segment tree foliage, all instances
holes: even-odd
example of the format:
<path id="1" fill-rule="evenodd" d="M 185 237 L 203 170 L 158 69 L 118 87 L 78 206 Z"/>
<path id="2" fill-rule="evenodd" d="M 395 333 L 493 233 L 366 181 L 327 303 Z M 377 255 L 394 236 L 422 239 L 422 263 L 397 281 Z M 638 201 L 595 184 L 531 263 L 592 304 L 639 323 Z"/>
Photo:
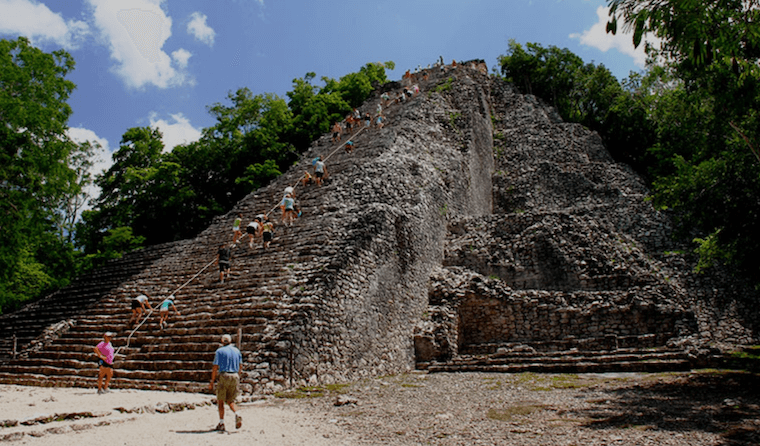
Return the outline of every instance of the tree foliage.
<path id="1" fill-rule="evenodd" d="M 67 124 L 71 111 L 67 101 L 75 85 L 65 77 L 74 69 L 74 60 L 64 50 L 46 53 L 32 46 L 27 39 L 21 37 L 14 41 L 0 40 L 0 150 L 0 309 L 12 306 L 21 301 L 35 296 L 49 288 L 65 284 L 73 268 L 72 248 L 69 242 L 71 216 L 86 179 L 80 168 L 87 164 L 81 157 L 90 149 L 76 144 L 66 136 Z M 65 269 L 69 274 L 56 275 Z"/>
<path id="2" fill-rule="evenodd" d="M 760 208 L 760 81 L 760 4 L 753 0 L 721 0 L 709 2 L 690 0 L 610 0 L 609 32 L 616 32 L 620 20 L 624 29 L 633 30 L 633 44 L 639 45 L 647 33 L 657 36 L 662 42 L 659 48 L 651 48 L 652 55 L 662 61 L 662 78 L 669 77 L 668 101 L 660 101 L 658 109 L 658 142 L 651 148 L 658 161 L 658 177 L 655 183 L 655 202 L 675 212 L 685 232 L 694 227 L 705 235 L 694 239 L 702 268 L 719 262 L 737 267 L 758 284 L 760 275 L 760 235 L 757 231 Z"/>

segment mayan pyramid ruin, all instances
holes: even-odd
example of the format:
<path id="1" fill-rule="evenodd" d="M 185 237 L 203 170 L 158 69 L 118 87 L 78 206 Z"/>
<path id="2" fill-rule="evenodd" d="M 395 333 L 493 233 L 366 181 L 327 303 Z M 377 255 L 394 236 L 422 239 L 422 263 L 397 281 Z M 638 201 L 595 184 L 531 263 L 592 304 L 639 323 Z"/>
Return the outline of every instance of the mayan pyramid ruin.
<path id="1" fill-rule="evenodd" d="M 0 382 L 17 384 L 94 386 L 97 368 L 92 349 L 106 331 L 115 331 L 116 367 L 112 387 L 200 391 L 207 387 L 213 355 L 221 334 L 231 333 L 245 356 L 242 381 L 246 392 L 270 392 L 293 386 L 336 383 L 421 369 L 431 371 L 588 371 L 677 370 L 711 364 L 725 348 L 757 342 L 759 329 L 753 291 L 721 270 L 696 275 L 689 250 L 672 239 L 672 221 L 648 202 L 646 184 L 628 166 L 614 162 L 598 135 L 579 125 L 566 123 L 536 97 L 520 95 L 512 86 L 488 74 L 482 61 L 431 70 L 426 78 L 406 79 L 380 86 L 360 109 L 374 113 L 384 91 L 394 100 L 401 89 L 417 83 L 421 92 L 408 100 L 384 105 L 386 126 L 368 128 L 352 136 L 356 149 L 349 155 L 327 135 L 312 143 L 296 165 L 269 185 L 254 191 L 195 238 L 135 251 L 75 281 L 72 285 L 10 314 L 0 316 Z M 292 185 L 303 214 L 291 227 L 279 226 L 269 250 L 239 242 L 233 252 L 231 280 L 221 283 L 213 261 L 219 246 L 232 239 L 231 224 L 239 212 L 247 221 L 276 207 L 286 187 Z M 167 328 L 160 330 L 156 312 L 133 333 L 127 325 L 132 297 L 145 290 L 154 306 L 173 293 L 181 316 L 171 314 Z M 325 158 L 329 176 L 321 187 L 297 183 L 317 155 Z"/>

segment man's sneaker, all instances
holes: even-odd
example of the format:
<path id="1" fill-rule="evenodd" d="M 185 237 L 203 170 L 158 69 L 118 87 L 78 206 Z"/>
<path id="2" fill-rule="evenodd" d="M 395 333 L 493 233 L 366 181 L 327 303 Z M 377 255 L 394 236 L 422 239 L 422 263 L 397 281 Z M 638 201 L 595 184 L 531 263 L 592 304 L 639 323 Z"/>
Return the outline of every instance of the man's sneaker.
<path id="1" fill-rule="evenodd" d="M 240 429 L 242 425 L 242 417 L 236 414 L 235 419 L 236 425 L 235 423 L 236 429 Z"/>
<path id="2" fill-rule="evenodd" d="M 216 431 L 220 431 L 221 432 L 225 431 L 225 426 L 223 421 L 220 421 L 217 425 L 214 430 Z"/>
<path id="3" fill-rule="evenodd" d="M 97 395 L 98 393 L 99 395 L 104 393 L 102 389 L 98 389 L 97 391 Z"/>

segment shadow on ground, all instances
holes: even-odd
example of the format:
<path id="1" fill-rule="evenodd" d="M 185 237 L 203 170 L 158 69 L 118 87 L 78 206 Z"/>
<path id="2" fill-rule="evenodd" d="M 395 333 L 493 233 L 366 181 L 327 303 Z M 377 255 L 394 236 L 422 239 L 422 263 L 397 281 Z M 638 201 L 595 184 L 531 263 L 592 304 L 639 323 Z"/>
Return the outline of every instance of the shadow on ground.
<path id="1" fill-rule="evenodd" d="M 644 382 L 611 390 L 609 399 L 594 401 L 599 406 L 577 414 L 589 420 L 585 427 L 599 429 L 620 428 L 663 430 L 686 433 L 694 431 L 701 431 L 721 434 L 725 445 L 760 445 L 760 374 L 731 371 L 702 371 L 685 376 L 656 375 L 651 382 Z"/>

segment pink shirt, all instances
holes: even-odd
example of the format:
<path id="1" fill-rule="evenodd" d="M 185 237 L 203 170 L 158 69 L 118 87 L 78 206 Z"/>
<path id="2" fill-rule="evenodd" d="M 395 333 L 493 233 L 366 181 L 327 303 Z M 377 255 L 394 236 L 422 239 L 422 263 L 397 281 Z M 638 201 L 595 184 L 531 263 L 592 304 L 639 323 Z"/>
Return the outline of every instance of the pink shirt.
<path id="1" fill-rule="evenodd" d="M 96 347 L 100 352 L 106 358 L 105 362 L 109 364 L 113 364 L 114 356 L 114 349 L 111 343 L 106 343 L 105 341 L 101 341 Z"/>

